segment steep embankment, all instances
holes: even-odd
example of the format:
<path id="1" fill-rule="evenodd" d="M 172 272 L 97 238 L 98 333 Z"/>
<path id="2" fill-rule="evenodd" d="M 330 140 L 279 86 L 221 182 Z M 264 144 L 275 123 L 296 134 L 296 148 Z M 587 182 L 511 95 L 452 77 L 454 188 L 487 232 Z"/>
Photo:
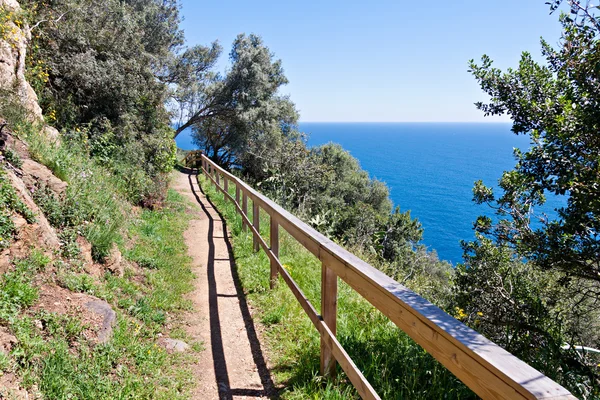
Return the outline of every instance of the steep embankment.
<path id="1" fill-rule="evenodd" d="M 201 350 L 201 344 L 191 342 L 182 327 L 181 312 L 191 306 L 183 295 L 191 289 L 192 276 L 182 237 L 187 224 L 187 203 L 174 192 L 169 192 L 160 209 L 142 210 L 128 202 L 123 182 L 110 171 L 92 159 L 81 141 L 60 136 L 56 130 L 44 124 L 44 118 L 35 93 L 25 78 L 25 59 L 30 32 L 18 3 L 13 0 L 0 0 L 0 119 L 0 338 L 0 398 L 188 398 L 193 381 L 188 371 L 192 353 Z M 186 340 L 191 344 L 181 354 L 170 336 Z"/>

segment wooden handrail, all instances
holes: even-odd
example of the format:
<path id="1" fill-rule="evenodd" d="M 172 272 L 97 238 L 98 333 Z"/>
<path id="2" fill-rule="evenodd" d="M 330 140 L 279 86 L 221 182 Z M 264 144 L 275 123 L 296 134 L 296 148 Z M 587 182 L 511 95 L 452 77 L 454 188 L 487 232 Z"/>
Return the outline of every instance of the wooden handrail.
<path id="1" fill-rule="evenodd" d="M 201 156 L 203 155 L 202 151 L 194 150 L 188 152 L 182 161 L 183 161 L 183 165 L 189 167 L 193 167 L 191 168 L 197 167 L 198 162 L 201 162 Z"/>
<path id="2" fill-rule="evenodd" d="M 336 368 L 332 358 L 338 362 L 363 399 L 380 399 L 377 394 L 352 361 L 336 338 L 335 326 L 337 295 L 337 277 L 339 277 L 392 321 L 479 396 L 484 399 L 576 399 L 568 390 L 421 297 L 338 245 L 233 175 L 224 170 L 202 154 L 202 169 L 207 178 L 235 205 L 242 218 L 244 227 L 248 227 L 253 234 L 255 250 L 261 246 L 271 261 L 271 283 L 277 278 L 276 272 L 281 275 L 321 335 L 321 374 L 331 374 Z M 271 217 L 271 232 L 275 232 L 274 225 L 280 226 L 323 262 L 322 305 L 323 316 L 319 315 L 299 287 L 283 267 L 278 257 L 278 245 L 268 245 L 260 235 L 256 216 L 260 208 Z M 220 184 L 220 176 L 225 181 L 236 185 L 236 197 L 231 196 Z M 255 212 L 254 225 L 247 215 L 247 197 L 252 200 Z M 239 191 L 243 196 L 243 206 L 239 204 Z"/>

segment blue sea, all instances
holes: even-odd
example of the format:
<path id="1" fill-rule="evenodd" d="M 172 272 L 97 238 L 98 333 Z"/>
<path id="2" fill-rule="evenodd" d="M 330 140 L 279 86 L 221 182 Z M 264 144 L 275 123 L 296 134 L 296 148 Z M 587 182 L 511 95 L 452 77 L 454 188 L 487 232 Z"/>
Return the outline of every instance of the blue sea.
<path id="1" fill-rule="evenodd" d="M 513 148 L 527 149 L 530 145 L 528 137 L 517 136 L 510 131 L 511 123 L 300 123 L 300 129 L 308 135 L 308 145 L 314 146 L 332 142 L 340 144 L 359 160 L 362 168 L 369 172 L 370 176 L 387 183 L 393 203 L 403 210 L 410 210 L 412 218 L 417 218 L 424 227 L 424 243 L 432 250 L 436 250 L 440 258 L 456 264 L 462 260 L 461 240 L 470 240 L 474 238 L 472 226 L 478 215 L 485 214 L 492 215 L 491 209 L 484 205 L 478 206 L 472 202 L 472 188 L 475 181 L 481 179 L 489 186 L 495 186 L 503 171 L 514 168 Z M 194 149 L 189 133 L 184 132 L 177 139 L 178 146 L 185 149 Z M 554 199 L 545 210 L 551 214 L 553 207 L 560 206 L 560 201 Z"/>

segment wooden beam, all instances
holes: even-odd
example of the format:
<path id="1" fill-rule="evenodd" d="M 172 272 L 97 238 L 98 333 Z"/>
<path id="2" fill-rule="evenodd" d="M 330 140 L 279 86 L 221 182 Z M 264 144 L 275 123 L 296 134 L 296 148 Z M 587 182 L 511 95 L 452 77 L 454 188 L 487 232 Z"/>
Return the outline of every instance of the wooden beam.
<path id="1" fill-rule="evenodd" d="M 326 324 L 333 336 L 336 336 L 337 320 L 337 298 L 338 286 L 337 277 L 333 271 L 324 264 L 322 264 L 321 295 L 321 313 L 323 317 L 323 322 Z M 325 338 L 321 336 L 321 346 L 320 369 L 321 375 L 334 378 L 336 375 L 336 361 L 334 357 L 330 346 L 325 342 Z"/>
<path id="2" fill-rule="evenodd" d="M 242 213 L 243 216 L 247 216 L 248 214 L 248 197 L 246 191 L 243 191 Z M 242 227 L 243 231 L 247 231 L 247 225 L 248 227 L 247 221 L 246 223 L 247 218 L 245 219 L 243 218 L 242 223 Z"/>
<path id="3" fill-rule="evenodd" d="M 260 208 L 258 204 L 259 203 L 253 202 L 253 225 L 257 233 L 256 232 L 253 236 L 253 246 L 254 252 L 258 252 L 259 250 L 259 243 L 258 239 L 260 236 Z"/>
<path id="4" fill-rule="evenodd" d="M 270 248 L 275 258 L 279 258 L 279 225 L 274 217 L 270 217 Z M 277 262 L 274 260 L 270 260 L 270 288 L 273 289 L 277 282 L 278 278 L 278 273 Z"/>

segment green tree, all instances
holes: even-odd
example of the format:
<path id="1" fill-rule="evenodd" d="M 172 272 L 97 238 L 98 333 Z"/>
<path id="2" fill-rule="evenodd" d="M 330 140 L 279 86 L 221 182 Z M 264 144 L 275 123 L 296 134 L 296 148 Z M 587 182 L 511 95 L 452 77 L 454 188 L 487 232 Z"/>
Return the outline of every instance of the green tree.
<path id="1" fill-rule="evenodd" d="M 600 54 L 598 46 L 600 25 L 593 7 L 582 5 L 578 0 L 569 0 L 567 13 L 560 16 L 563 32 L 559 47 L 555 49 L 542 39 L 542 53 L 546 60 L 545 66 L 536 62 L 529 53 L 523 53 L 518 68 L 503 72 L 493 67 L 490 57 L 483 56 L 481 63 L 470 62 L 470 70 L 491 100 L 475 104 L 487 115 L 509 115 L 513 121 L 512 132 L 531 138 L 531 147 L 525 151 L 515 150 L 516 166 L 499 179 L 500 195 L 481 181 L 476 182 L 473 190 L 475 203 L 489 205 L 496 210 L 496 219 L 481 215 L 474 224 L 477 234 L 476 242 L 464 243 L 464 264 L 458 266 L 455 282 L 457 315 L 490 338 L 553 378 L 558 380 L 579 396 L 592 399 L 598 392 L 599 380 L 598 360 L 589 352 L 577 350 L 577 346 L 600 347 L 599 327 L 600 277 L 600 156 L 600 142 L 598 132 L 600 125 Z M 556 211 L 557 217 L 551 219 L 537 209 L 545 203 L 547 196 L 562 196 L 567 204 Z M 556 11 L 563 2 L 553 1 L 550 10 Z"/>
<path id="2" fill-rule="evenodd" d="M 174 99 L 180 110 L 180 122 L 175 135 L 192 126 L 199 144 L 213 155 L 217 161 L 221 150 L 235 152 L 246 146 L 250 137 L 264 131 L 279 129 L 287 130 L 289 125 L 295 125 L 298 115 L 288 98 L 277 95 L 279 88 L 288 82 L 284 74 L 280 60 L 275 60 L 273 55 L 258 35 L 240 35 L 235 40 L 230 53 L 231 69 L 223 76 L 211 70 L 220 53 L 220 47 L 216 43 L 210 48 L 199 47 L 183 54 L 181 61 L 195 72 L 190 83 L 185 74 L 179 83 Z"/>
<path id="3" fill-rule="evenodd" d="M 503 195 L 495 196 L 492 189 L 478 182 L 475 187 L 475 199 L 477 203 L 487 203 L 497 208 L 500 222 L 494 225 L 490 218 L 482 217 L 476 223 L 479 231 L 493 235 L 499 242 L 511 244 L 520 255 L 532 260 L 541 268 L 559 270 L 571 275 L 600 282 L 600 137 L 598 133 L 600 125 L 600 53 L 599 42 L 600 24 L 592 9 L 581 6 L 580 1 L 570 0 L 571 12 L 560 16 L 563 32 L 559 49 L 554 49 L 542 39 L 542 50 L 548 65 L 536 63 L 529 53 L 523 53 L 518 69 L 510 69 L 504 73 L 493 67 L 490 58 L 484 56 L 480 65 L 470 61 L 471 71 L 483 89 L 491 98 L 490 103 L 478 103 L 477 107 L 487 115 L 509 114 L 513 120 L 512 130 L 517 134 L 530 135 L 532 147 L 526 152 L 515 151 L 518 163 L 514 170 L 504 173 L 499 183 Z M 567 205 L 558 210 L 558 218 L 553 220 L 534 214 L 534 208 L 544 203 L 547 195 L 567 197 Z M 531 218 L 537 218 L 541 227 L 535 228 Z"/>
<path id="4" fill-rule="evenodd" d="M 152 202 L 156 194 L 164 192 L 164 174 L 172 168 L 175 148 L 169 114 L 164 105 L 170 93 L 169 83 L 162 81 L 165 75 L 173 75 L 171 61 L 183 43 L 183 34 L 179 27 L 178 4 L 176 0 L 54 0 L 50 1 L 24 0 L 23 5 L 27 11 L 33 28 L 29 67 L 34 71 L 43 70 L 47 76 L 47 81 L 38 86 L 40 101 L 49 122 L 64 132 L 83 132 L 89 141 L 91 154 L 100 158 L 102 162 L 129 182 L 130 199 L 136 202 Z M 127 176 L 140 169 L 144 172 L 139 179 L 128 181 Z"/>

